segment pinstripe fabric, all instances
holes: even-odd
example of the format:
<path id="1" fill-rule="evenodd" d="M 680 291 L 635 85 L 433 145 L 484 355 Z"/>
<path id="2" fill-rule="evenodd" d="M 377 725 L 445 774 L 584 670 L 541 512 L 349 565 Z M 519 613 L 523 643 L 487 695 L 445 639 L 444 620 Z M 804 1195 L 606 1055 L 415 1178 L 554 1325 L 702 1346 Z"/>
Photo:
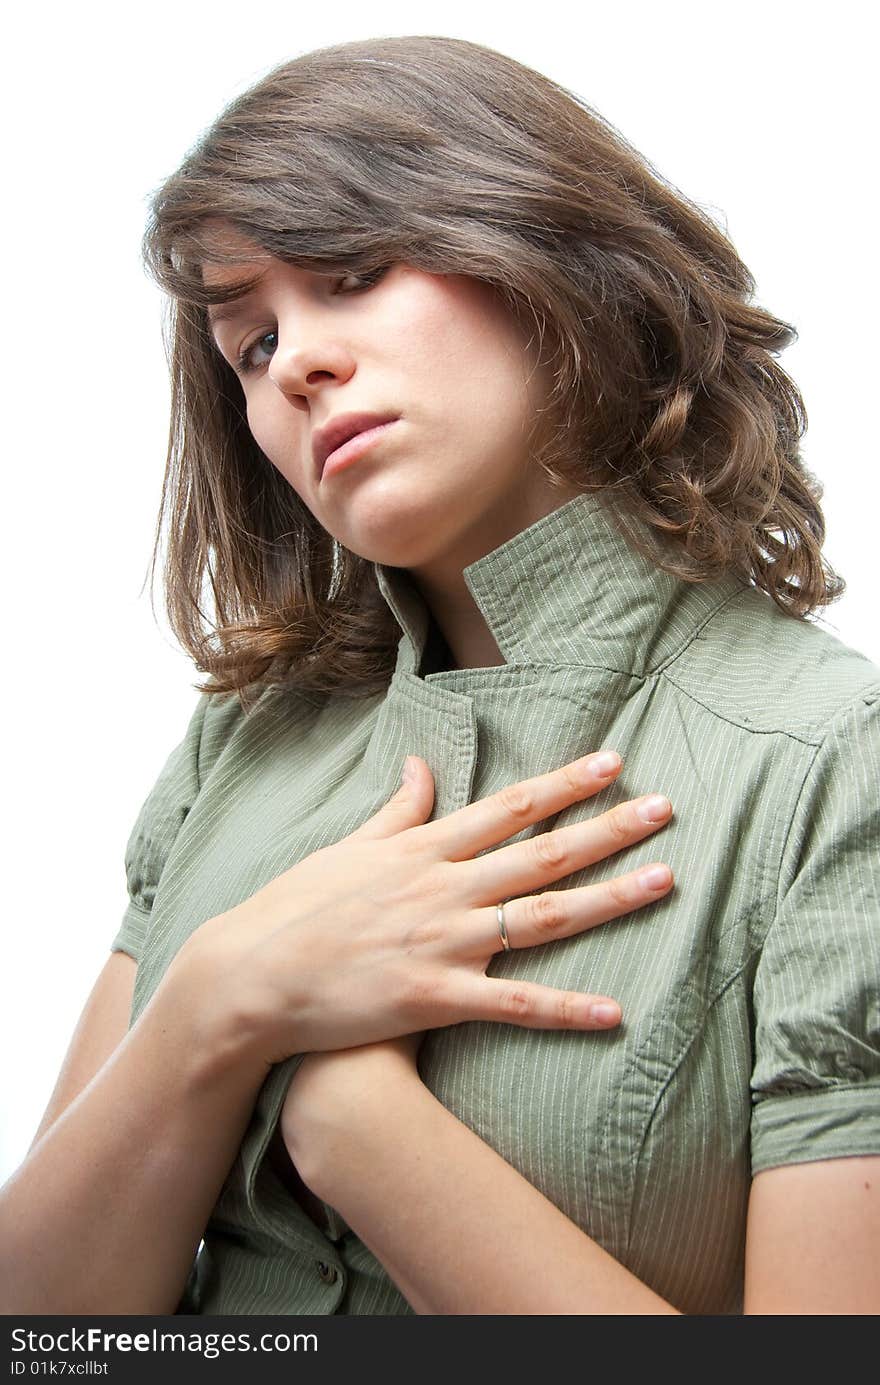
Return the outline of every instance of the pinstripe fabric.
<path id="1" fill-rule="evenodd" d="M 422 663 L 430 619 L 406 572 L 377 565 L 380 588 L 402 628 L 396 669 L 387 692 L 366 700 L 267 691 L 246 717 L 235 698 L 200 697 L 185 736 L 171 753 L 132 830 L 125 859 L 130 902 L 113 945 L 139 959 L 132 1018 L 140 1013 L 181 944 L 199 923 L 235 905 L 308 853 L 349 833 L 395 792 L 406 753 L 423 755 L 435 774 L 435 819 L 509 784 L 606 745 L 621 752 L 625 768 L 613 787 L 510 840 L 587 818 L 649 790 L 670 795 L 675 819 L 655 836 L 557 884 L 560 890 L 604 879 L 659 858 L 671 864 L 677 885 L 667 898 L 578 937 L 494 957 L 489 971 L 569 989 L 602 991 L 620 1000 L 625 1022 L 613 1032 L 573 1034 L 472 1022 L 428 1033 L 419 1062 L 425 1082 L 441 1101 L 621 1262 L 686 1314 L 741 1312 L 746 1208 L 751 1174 L 779 1164 L 880 1151 L 880 1069 L 877 984 L 880 911 L 880 668 L 816 623 L 785 617 L 765 594 L 731 577 L 703 585 L 679 582 L 636 556 L 590 497 L 581 495 L 466 568 L 465 579 L 507 663 L 499 667 L 429 671 Z M 265 1153 L 298 1056 L 272 1069 L 208 1227 L 181 1312 L 396 1314 L 411 1311 L 377 1262 L 331 1207 L 321 1230 L 279 1182 Z"/>

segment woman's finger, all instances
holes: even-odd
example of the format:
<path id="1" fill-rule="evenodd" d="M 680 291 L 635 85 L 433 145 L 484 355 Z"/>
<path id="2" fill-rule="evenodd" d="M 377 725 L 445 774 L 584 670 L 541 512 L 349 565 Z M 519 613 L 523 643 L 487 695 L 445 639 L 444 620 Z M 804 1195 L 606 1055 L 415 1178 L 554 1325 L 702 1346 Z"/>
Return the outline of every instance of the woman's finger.
<path id="1" fill-rule="evenodd" d="M 504 921 L 509 945 L 512 949 L 528 948 L 575 935 L 627 914 L 667 895 L 674 882 L 672 871 L 664 863 L 656 862 L 614 879 L 574 889 L 552 890 L 544 893 L 496 901 L 504 905 Z M 497 916 L 497 905 L 473 911 L 474 942 L 473 958 L 485 958 L 488 952 L 504 951 Z"/>
<path id="2" fill-rule="evenodd" d="M 468 900 L 475 905 L 489 904 L 534 891 L 535 886 L 554 882 L 640 841 L 667 823 L 672 813 L 672 804 L 661 795 L 647 795 L 619 805 L 598 816 L 490 852 L 476 859 L 458 864 L 456 870 Z"/>
<path id="3" fill-rule="evenodd" d="M 602 995 L 558 990 L 531 982 L 472 976 L 456 982 L 455 1007 L 458 1012 L 452 1022 L 479 1020 L 507 1023 L 533 1029 L 559 1029 L 582 1030 L 607 1029 L 619 1023 L 621 1016 L 620 1006 L 613 998 Z"/>
<path id="4" fill-rule="evenodd" d="M 620 771 L 622 761 L 615 751 L 596 752 L 542 775 L 518 782 L 433 822 L 416 827 L 412 831 L 435 848 L 441 858 L 450 861 L 463 861 L 492 846 L 497 845 L 531 825 L 559 812 L 573 803 L 593 795 L 609 785 Z"/>
<path id="5" fill-rule="evenodd" d="M 433 809 L 435 790 L 433 775 L 427 763 L 419 757 L 410 756 L 409 773 L 405 762 L 403 769 L 401 783 L 389 800 L 348 836 L 347 840 L 378 840 L 395 836 L 406 829 L 425 822 Z"/>

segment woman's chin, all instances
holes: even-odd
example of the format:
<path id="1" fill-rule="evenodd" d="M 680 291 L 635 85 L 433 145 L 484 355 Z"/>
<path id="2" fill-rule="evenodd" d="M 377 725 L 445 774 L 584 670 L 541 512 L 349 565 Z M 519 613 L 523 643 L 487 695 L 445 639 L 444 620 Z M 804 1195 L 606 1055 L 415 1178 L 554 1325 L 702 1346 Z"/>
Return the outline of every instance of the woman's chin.
<path id="1" fill-rule="evenodd" d="M 455 530 L 449 520 L 456 513 L 448 497 L 429 497 L 424 488 L 417 495 L 408 487 L 370 484 L 360 488 L 357 495 L 351 494 L 349 506 L 333 515 L 337 523 L 331 531 L 340 543 L 368 560 L 396 567 L 417 567 L 436 559 L 452 546 Z M 444 533 L 450 534 L 444 543 Z"/>

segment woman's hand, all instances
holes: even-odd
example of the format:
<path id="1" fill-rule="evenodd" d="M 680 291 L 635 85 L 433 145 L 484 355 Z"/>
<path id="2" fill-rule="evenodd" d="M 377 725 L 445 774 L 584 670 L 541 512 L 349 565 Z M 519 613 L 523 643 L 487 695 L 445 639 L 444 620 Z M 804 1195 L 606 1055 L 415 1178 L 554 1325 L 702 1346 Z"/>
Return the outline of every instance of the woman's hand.
<path id="1" fill-rule="evenodd" d="M 609 998 L 486 976 L 488 962 L 502 947 L 495 906 L 505 900 L 505 923 L 511 948 L 529 947 L 576 934 L 658 899 L 672 887 L 672 871 L 661 865 L 659 884 L 645 881 L 647 868 L 582 888 L 541 892 L 545 886 L 644 839 L 670 819 L 672 808 L 666 799 L 651 819 L 639 814 L 650 805 L 647 797 L 624 803 L 593 818 L 495 850 L 508 837 L 608 787 L 622 768 L 619 756 L 605 769 L 596 754 L 514 785 L 429 824 L 435 788 L 426 762 L 413 756 L 414 778 L 354 833 L 304 859 L 237 906 L 203 923 L 178 953 L 173 966 L 190 970 L 193 985 L 209 986 L 229 1020 L 225 1031 L 240 1054 L 270 1065 L 298 1053 L 356 1047 L 469 1020 L 500 1021 L 533 1028 L 603 1029 L 619 1022 L 619 1007 Z"/>

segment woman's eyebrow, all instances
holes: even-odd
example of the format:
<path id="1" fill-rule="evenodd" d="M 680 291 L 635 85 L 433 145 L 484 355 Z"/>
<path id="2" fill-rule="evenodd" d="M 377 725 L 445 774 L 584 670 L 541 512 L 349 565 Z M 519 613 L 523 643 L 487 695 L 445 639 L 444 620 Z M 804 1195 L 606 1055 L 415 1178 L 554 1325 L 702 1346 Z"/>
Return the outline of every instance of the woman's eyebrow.
<path id="1" fill-rule="evenodd" d="M 207 309 L 208 322 L 212 334 L 216 341 L 216 330 L 219 323 L 237 319 L 247 312 L 247 299 L 250 295 L 246 294 L 225 304 L 215 305 L 209 305 Z"/>

